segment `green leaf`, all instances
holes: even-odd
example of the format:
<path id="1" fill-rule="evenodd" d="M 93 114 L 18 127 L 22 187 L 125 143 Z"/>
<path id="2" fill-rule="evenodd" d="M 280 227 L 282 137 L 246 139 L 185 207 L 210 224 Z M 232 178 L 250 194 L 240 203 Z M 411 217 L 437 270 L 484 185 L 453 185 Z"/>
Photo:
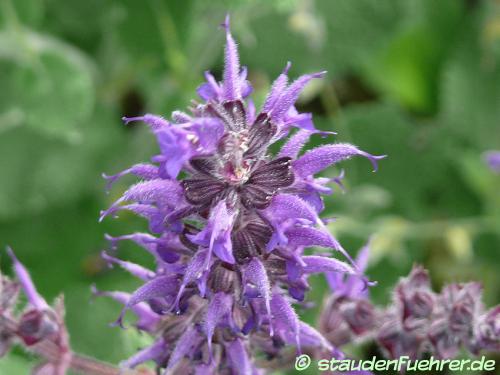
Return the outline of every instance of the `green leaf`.
<path id="1" fill-rule="evenodd" d="M 21 23 L 27 25 L 38 25 L 44 17 L 45 5 L 44 1 L 36 0 L 2 0 L 0 7 L 0 28 L 11 27 L 18 25 Z"/>
<path id="2" fill-rule="evenodd" d="M 50 37 L 24 30 L 16 33 L 8 31 L 0 33 L 0 79 L 3 83 L 3 88 L 0 97 L 0 114 L 8 113 L 13 110 L 21 112 L 23 120 L 21 124 L 52 136 L 66 138 L 74 136 L 78 126 L 82 126 L 92 112 L 94 101 L 94 90 L 90 63 L 77 50 Z"/>
<path id="3" fill-rule="evenodd" d="M 441 83 L 442 87 L 441 94 L 442 111 L 439 118 L 446 126 L 449 133 L 455 135 L 460 142 L 458 146 L 462 148 L 464 143 L 475 148 L 477 153 L 489 148 L 500 148 L 500 128 L 497 123 L 500 116 L 500 54 L 495 54 L 491 44 L 484 42 L 488 25 L 488 18 L 487 8 L 478 11 L 463 24 L 459 40 L 453 52 L 452 57 L 445 67 Z"/>
<path id="4" fill-rule="evenodd" d="M 0 359 L 0 373 L 5 374 L 29 374 L 34 364 L 27 359 L 18 355 L 14 355 L 9 353 L 4 357 Z"/>
<path id="5" fill-rule="evenodd" d="M 401 2 L 404 7 L 404 12 L 400 21 L 401 27 L 394 35 L 391 41 L 386 47 L 379 50 L 373 60 L 365 61 L 364 70 L 369 81 L 383 93 L 399 102 L 404 106 L 414 111 L 422 113 L 434 113 L 438 110 L 439 80 L 443 64 L 457 36 L 457 32 L 461 26 L 463 10 L 461 4 L 453 0 L 446 0 L 438 2 L 426 0 Z"/>

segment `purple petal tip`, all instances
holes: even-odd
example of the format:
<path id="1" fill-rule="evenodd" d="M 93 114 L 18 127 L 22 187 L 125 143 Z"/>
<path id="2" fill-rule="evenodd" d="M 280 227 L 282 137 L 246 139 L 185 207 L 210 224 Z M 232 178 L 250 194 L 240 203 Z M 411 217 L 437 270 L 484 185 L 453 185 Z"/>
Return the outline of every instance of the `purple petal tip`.
<path id="1" fill-rule="evenodd" d="M 219 25 L 223 28 L 224 28 L 227 33 L 231 32 L 230 31 L 230 16 L 228 12 L 225 17 L 224 22 Z"/>
<path id="2" fill-rule="evenodd" d="M 282 73 L 282 74 L 286 74 L 284 75 L 288 74 L 289 70 L 290 70 L 291 66 L 292 65 L 290 61 L 288 61 Z"/>
<path id="3" fill-rule="evenodd" d="M 19 263 L 19 262 L 13 250 L 10 246 L 6 246 L 6 251 L 9 256 L 12 260 L 14 262 Z"/>
<path id="4" fill-rule="evenodd" d="M 316 73 L 312 74 L 312 77 L 315 78 L 322 78 L 325 74 L 326 76 L 327 71 L 323 71 Z"/>
<path id="5" fill-rule="evenodd" d="M 369 159 L 373 167 L 373 172 L 377 172 L 378 170 L 378 161 L 383 159 L 387 157 L 389 155 L 376 155 L 366 154 L 365 156 Z"/>

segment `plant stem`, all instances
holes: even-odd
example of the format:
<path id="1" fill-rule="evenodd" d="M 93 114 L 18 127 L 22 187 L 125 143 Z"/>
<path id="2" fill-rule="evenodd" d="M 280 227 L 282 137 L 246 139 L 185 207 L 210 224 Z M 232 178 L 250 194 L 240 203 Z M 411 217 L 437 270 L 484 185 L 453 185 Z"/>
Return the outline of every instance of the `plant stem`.
<path id="1" fill-rule="evenodd" d="M 70 364 L 70 368 L 75 372 L 84 375 L 151 375 L 154 373 L 149 370 L 122 370 L 115 366 L 84 355 L 73 352 L 69 352 L 71 357 Z M 48 361 L 52 363 L 58 363 L 62 355 L 69 354 L 67 353 L 61 354 L 61 350 L 56 343 L 48 339 L 46 339 L 33 346 L 24 348 Z M 2 326 L 3 330 L 12 332 L 14 335 L 17 330 L 17 323 L 9 317 L 2 316 L 0 319 L 0 326 Z"/>

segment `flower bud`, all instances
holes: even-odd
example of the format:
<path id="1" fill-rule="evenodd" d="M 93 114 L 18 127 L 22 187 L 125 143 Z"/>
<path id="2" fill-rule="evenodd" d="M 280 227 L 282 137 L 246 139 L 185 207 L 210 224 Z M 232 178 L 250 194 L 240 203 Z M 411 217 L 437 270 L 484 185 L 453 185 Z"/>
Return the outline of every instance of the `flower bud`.
<path id="1" fill-rule="evenodd" d="M 26 345 L 30 346 L 51 337 L 55 336 L 59 329 L 57 318 L 52 310 L 48 310 L 40 311 L 33 308 L 22 315 L 18 325 L 17 334 L 25 343 Z"/>

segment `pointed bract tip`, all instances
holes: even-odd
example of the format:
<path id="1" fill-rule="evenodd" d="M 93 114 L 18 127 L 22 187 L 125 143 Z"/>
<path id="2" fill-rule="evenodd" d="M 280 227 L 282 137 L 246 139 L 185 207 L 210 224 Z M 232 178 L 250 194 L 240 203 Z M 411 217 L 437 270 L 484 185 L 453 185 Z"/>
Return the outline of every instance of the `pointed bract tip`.
<path id="1" fill-rule="evenodd" d="M 97 287 L 95 283 L 93 283 L 92 285 L 91 283 L 90 290 L 91 288 L 91 293 L 94 295 L 98 295 L 100 292 Z"/>
<path id="2" fill-rule="evenodd" d="M 325 76 L 327 72 L 328 71 L 320 71 L 322 72 L 313 73 L 312 76 L 314 78 L 321 78 Z"/>
<path id="3" fill-rule="evenodd" d="M 90 299 L 90 303 L 93 303 L 97 297 L 98 297 L 102 295 L 102 293 L 97 287 L 95 283 L 94 283 L 90 285 L 91 294 Z"/>
<path id="4" fill-rule="evenodd" d="M 6 251 L 8 255 L 12 260 L 13 262 L 18 263 L 19 263 L 19 261 L 16 256 L 13 250 L 10 246 L 7 245 L 6 247 Z"/>
<path id="5" fill-rule="evenodd" d="M 125 125 L 127 125 L 131 122 L 135 121 L 139 121 L 143 120 L 143 116 L 133 117 L 129 117 L 123 116 L 122 119 L 123 123 L 124 121 Z"/>
<path id="6" fill-rule="evenodd" d="M 219 25 L 226 31 L 226 33 L 230 33 L 230 15 L 228 12 L 225 17 L 224 22 Z"/>
<path id="7" fill-rule="evenodd" d="M 378 170 L 378 161 L 383 159 L 387 157 L 389 155 L 376 155 L 366 154 L 365 156 L 369 159 L 373 167 L 372 173 L 373 172 L 377 172 Z"/>
<path id="8" fill-rule="evenodd" d="M 288 74 L 289 71 L 291 67 L 292 63 L 289 61 L 288 61 L 283 71 L 282 70 L 282 74 L 286 74 L 284 75 Z"/>
<path id="9" fill-rule="evenodd" d="M 332 131 L 315 131 L 314 133 L 318 134 L 323 138 L 325 138 L 331 135 L 336 135 L 339 133 Z"/>
<path id="10" fill-rule="evenodd" d="M 126 310 L 125 307 L 120 314 L 116 321 L 109 324 L 112 327 L 119 327 L 123 329 L 127 328 L 124 325 L 123 321 Z"/>
<path id="11" fill-rule="evenodd" d="M 363 283 L 363 286 L 362 290 L 364 291 L 368 289 L 370 287 L 376 286 L 379 283 L 376 281 L 371 281 L 365 276 L 361 274 L 358 276 L 360 276 Z"/>
<path id="12" fill-rule="evenodd" d="M 101 257 L 106 263 L 109 268 L 113 268 L 113 262 L 114 258 L 109 255 L 105 250 L 102 250 L 101 253 Z"/>

